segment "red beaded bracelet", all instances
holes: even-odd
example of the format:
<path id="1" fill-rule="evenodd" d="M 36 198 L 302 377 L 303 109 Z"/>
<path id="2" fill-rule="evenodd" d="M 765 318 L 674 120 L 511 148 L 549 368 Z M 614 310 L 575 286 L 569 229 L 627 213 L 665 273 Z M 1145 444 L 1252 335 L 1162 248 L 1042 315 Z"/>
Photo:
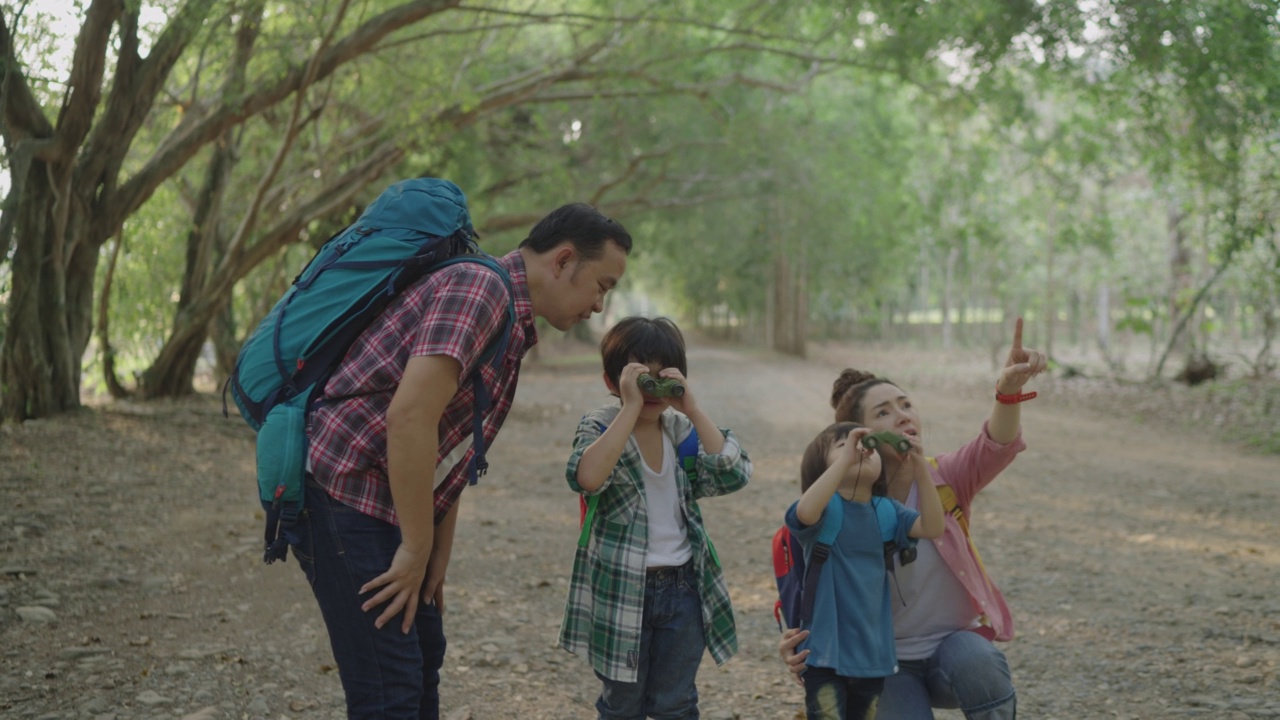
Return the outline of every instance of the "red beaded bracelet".
<path id="1" fill-rule="evenodd" d="M 1037 397 L 1037 392 L 1034 391 L 1026 393 L 1019 392 L 1018 394 L 1007 395 L 1000 393 L 997 385 L 995 396 L 997 402 L 1007 405 L 1017 404 Z"/>

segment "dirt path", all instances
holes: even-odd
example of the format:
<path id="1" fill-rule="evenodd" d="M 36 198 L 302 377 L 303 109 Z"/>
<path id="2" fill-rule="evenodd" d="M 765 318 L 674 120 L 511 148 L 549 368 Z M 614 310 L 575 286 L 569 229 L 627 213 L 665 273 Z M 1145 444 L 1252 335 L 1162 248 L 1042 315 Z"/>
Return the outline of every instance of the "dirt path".
<path id="1" fill-rule="evenodd" d="M 252 438 L 238 421 L 223 420 L 215 399 L 170 404 L 120 405 L 0 430 L 0 714 L 7 718 L 342 718 L 341 692 L 321 621 L 295 563 L 263 566 L 251 488 Z M 1280 718 L 1280 537 L 1278 533 L 1280 459 L 1253 455 L 1155 419 L 1138 422 L 1120 399 L 1049 379 L 1023 413 L 1029 448 L 975 504 L 975 539 L 1018 620 L 1018 638 L 1007 646 L 1023 716 L 1031 718 Z M 606 400 L 595 363 L 529 367 L 514 410 L 491 456 L 491 473 L 465 494 L 447 594 L 449 651 L 443 688 L 446 717 L 588 719 L 598 686 L 584 662 L 555 648 L 577 526 L 577 504 L 562 478 L 568 443 L 580 413 Z M 721 669 L 706 661 L 698 677 L 705 719 L 793 719 L 802 697 L 777 660 L 769 540 L 798 489 L 794 476 L 800 450 L 831 416 L 826 400 L 835 371 L 848 364 L 886 372 L 911 392 L 925 416 L 927 449 L 945 452 L 972 438 L 987 413 L 994 373 L 986 363 L 826 348 L 806 363 L 757 352 L 712 348 L 691 354 L 691 379 L 711 417 L 737 431 L 755 464 L 755 478 L 741 493 L 703 503 L 708 527 L 720 550 L 738 616 L 741 654 Z"/>

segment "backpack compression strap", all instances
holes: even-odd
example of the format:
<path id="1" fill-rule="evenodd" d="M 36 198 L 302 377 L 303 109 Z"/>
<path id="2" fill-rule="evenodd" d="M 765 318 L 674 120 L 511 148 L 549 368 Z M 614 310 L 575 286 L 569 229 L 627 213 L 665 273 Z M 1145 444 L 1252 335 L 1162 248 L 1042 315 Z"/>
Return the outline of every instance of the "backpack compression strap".
<path id="1" fill-rule="evenodd" d="M 800 616 L 801 626 L 812 619 L 813 607 L 821 570 L 841 529 L 843 518 L 843 504 L 839 494 L 833 494 L 822 520 L 822 524 L 817 541 L 806 566 L 801 601 Z"/>

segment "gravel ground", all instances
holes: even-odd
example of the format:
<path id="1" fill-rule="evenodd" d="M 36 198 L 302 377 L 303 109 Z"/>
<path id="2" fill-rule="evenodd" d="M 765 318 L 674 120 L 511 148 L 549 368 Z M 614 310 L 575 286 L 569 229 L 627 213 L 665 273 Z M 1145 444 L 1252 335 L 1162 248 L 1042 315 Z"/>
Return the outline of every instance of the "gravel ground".
<path id="1" fill-rule="evenodd" d="M 236 419 L 223 419 L 217 398 L 205 395 L 180 402 L 106 405 L 55 419 L 0 426 L 0 695 L 0 715 L 6 718 L 225 718 L 343 718 L 340 686 L 317 609 L 294 562 L 264 566 L 260 560 L 259 514 L 252 494 L 252 434 Z M 1186 408 L 1134 403 L 1135 390 L 1045 377 L 1023 414 L 1028 451 L 978 498 L 973 523 L 975 538 L 1018 623 L 1018 637 L 1006 645 L 1024 718 L 1280 718 L 1280 537 L 1277 533 L 1279 459 L 1251 453 L 1172 419 Z M 465 493 L 447 592 L 446 627 L 450 642 L 442 690 L 445 716 L 453 720 L 501 718 L 591 719 L 598 685 L 584 661 L 555 647 L 577 531 L 577 502 L 562 477 L 576 418 L 606 400 L 596 363 L 561 358 L 526 368 L 516 406 L 492 453 L 490 474 Z M 690 354 L 691 385 L 715 421 L 735 429 L 756 466 L 751 486 L 734 495 L 704 502 L 704 513 L 724 563 L 738 618 L 741 653 L 722 668 L 706 660 L 698 676 L 704 719 L 794 719 L 803 697 L 777 659 L 769 540 L 798 489 L 795 478 L 800 451 L 832 415 L 826 401 L 834 374 L 846 364 L 884 371 L 911 393 L 924 415 L 928 451 L 949 451 L 974 436 L 989 410 L 994 371 L 984 359 L 818 346 L 807 361 L 742 349 L 706 346 Z"/>

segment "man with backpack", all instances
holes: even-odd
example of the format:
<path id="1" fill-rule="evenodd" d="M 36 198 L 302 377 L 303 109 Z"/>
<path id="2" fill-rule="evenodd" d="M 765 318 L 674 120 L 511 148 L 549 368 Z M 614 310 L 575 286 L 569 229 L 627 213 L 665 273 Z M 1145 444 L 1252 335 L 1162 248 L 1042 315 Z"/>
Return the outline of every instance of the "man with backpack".
<path id="1" fill-rule="evenodd" d="M 439 717 L 438 683 L 446 645 L 441 618 L 444 584 L 462 489 L 485 469 L 481 452 L 495 437 L 513 401 L 521 359 L 537 341 L 534 319 L 540 317 L 562 331 L 602 310 L 604 296 L 622 277 L 632 240 L 622 225 L 584 204 L 568 204 L 554 211 L 538 222 L 517 249 L 491 263 L 463 262 L 441 266 L 405 288 L 355 340 L 323 387 L 307 418 L 305 509 L 297 521 L 295 552 L 322 611 L 345 692 L 349 717 Z M 487 414 L 477 405 L 478 391 L 493 399 Z"/>

